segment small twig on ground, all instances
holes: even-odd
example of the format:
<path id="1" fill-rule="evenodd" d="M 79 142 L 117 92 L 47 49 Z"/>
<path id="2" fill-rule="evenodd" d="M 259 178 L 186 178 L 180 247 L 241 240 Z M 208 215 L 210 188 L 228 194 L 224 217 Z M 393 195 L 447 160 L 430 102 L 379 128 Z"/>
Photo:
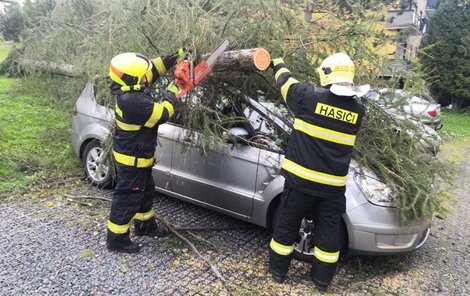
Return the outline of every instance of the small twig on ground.
<path id="1" fill-rule="evenodd" d="M 73 199 L 69 199 L 70 201 L 76 203 L 80 205 L 91 207 L 93 206 L 93 204 L 80 201 Z"/>
<path id="2" fill-rule="evenodd" d="M 174 229 L 178 231 L 219 231 L 230 230 L 249 229 L 256 228 L 256 226 L 242 226 L 222 227 L 196 227 L 183 226 L 179 227 L 175 227 Z"/>
<path id="3" fill-rule="evenodd" d="M 222 283 L 225 287 L 226 282 L 224 278 L 220 272 L 218 270 L 208 259 L 203 256 L 191 242 L 177 231 L 168 223 L 161 218 L 157 216 L 155 218 L 160 222 L 166 226 L 169 230 L 182 240 L 187 243 L 194 252 L 208 265 L 209 265 L 212 271 L 215 275 Z"/>
<path id="4" fill-rule="evenodd" d="M 218 250 L 216 246 L 214 244 L 207 240 L 195 234 L 190 231 L 187 231 L 187 233 L 198 240 L 203 242 L 207 244 L 212 248 L 215 250 Z"/>
<path id="5" fill-rule="evenodd" d="M 75 196 L 68 194 L 63 194 L 67 197 L 71 199 L 92 199 L 105 201 L 109 202 L 113 201 L 109 198 L 102 197 L 90 196 L 85 195 L 79 196 Z"/>

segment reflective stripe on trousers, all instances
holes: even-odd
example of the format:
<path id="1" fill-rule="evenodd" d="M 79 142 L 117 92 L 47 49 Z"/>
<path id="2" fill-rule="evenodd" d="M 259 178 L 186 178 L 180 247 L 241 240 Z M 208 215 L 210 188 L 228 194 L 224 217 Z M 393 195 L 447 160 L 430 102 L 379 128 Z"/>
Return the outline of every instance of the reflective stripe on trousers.
<path id="1" fill-rule="evenodd" d="M 135 167 L 140 168 L 146 168 L 150 167 L 154 164 L 155 160 L 155 158 L 138 158 L 134 156 L 128 155 L 114 151 L 113 150 L 113 154 L 116 161 L 120 164 L 127 166 Z"/>
<path id="2" fill-rule="evenodd" d="M 282 256 L 287 256 L 291 254 L 293 251 L 294 247 L 293 243 L 292 245 L 284 245 L 277 242 L 276 242 L 273 237 L 270 243 L 270 245 L 271 250 L 272 250 L 276 253 Z"/>

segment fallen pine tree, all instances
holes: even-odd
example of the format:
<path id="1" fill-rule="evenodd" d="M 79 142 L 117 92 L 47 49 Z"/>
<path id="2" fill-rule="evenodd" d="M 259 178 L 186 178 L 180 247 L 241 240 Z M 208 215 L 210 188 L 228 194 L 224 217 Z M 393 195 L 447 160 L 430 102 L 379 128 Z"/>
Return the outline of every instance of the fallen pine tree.
<path id="1" fill-rule="evenodd" d="M 23 40 L 24 52 L 21 57 L 25 60 L 38 61 L 51 65 L 74 65 L 74 72 L 80 72 L 82 76 L 71 79 L 47 76 L 43 71 L 25 70 L 29 80 L 36 78 L 37 85 L 44 81 L 49 85 L 61 85 L 61 97 L 68 97 L 70 102 L 74 101 L 85 82 L 96 75 L 106 77 L 110 59 L 119 52 L 138 51 L 150 57 L 174 53 L 181 45 L 190 48 L 198 58 L 209 52 L 223 39 L 229 39 L 232 51 L 262 47 L 267 49 L 273 57 L 284 57 L 287 64 L 298 80 L 319 83 L 315 69 L 324 58 L 334 52 L 342 51 L 347 53 L 355 60 L 357 84 L 369 83 L 377 87 L 394 86 L 394 80 L 386 82 L 376 79 L 384 66 L 384 58 L 379 49 L 389 41 L 380 25 L 384 20 L 386 8 L 384 1 L 317 1 L 310 3 L 302 1 L 246 0 L 238 1 L 220 0 L 216 1 L 156 0 L 115 1 L 93 0 L 65 0 L 59 2 L 51 12 L 41 20 L 38 26 L 30 27 L 25 33 Z M 358 139 L 355 158 L 363 167 L 371 169 L 400 195 L 402 217 L 406 221 L 446 210 L 444 203 L 448 197 L 444 185 L 449 183 L 451 174 L 450 168 L 437 157 L 425 152 L 416 144 L 422 138 L 420 130 L 408 122 L 401 122 L 380 111 L 378 107 L 366 101 L 369 111 Z M 272 71 L 259 72 L 227 61 L 224 69 L 215 73 L 192 94 L 199 94 L 198 104 L 185 104 L 178 113 L 185 114 L 185 126 L 192 130 L 198 129 L 207 136 L 204 144 L 224 137 L 219 120 L 235 120 L 218 113 L 216 106 L 222 100 L 231 97 L 220 90 L 220 83 L 235 88 L 256 99 L 270 100 L 275 104 L 281 104 L 279 91 L 273 86 Z M 102 79 L 98 86 L 100 101 L 109 106 L 113 106 L 113 98 L 109 96 L 107 86 L 110 82 Z M 161 89 L 172 79 L 170 74 L 160 82 L 157 89 Z M 231 60 L 241 61 L 239 57 Z"/>

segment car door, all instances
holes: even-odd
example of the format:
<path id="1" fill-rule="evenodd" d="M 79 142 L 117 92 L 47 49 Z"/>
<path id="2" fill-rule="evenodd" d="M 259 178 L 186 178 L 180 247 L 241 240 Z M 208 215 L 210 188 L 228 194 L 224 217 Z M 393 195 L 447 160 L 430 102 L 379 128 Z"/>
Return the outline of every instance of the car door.
<path id="1" fill-rule="evenodd" d="M 171 185 L 174 192 L 206 206 L 225 212 L 233 216 L 246 217 L 252 214 L 252 203 L 255 191 L 258 160 L 260 151 L 256 148 L 241 144 L 219 142 L 211 143 L 205 150 L 195 143 L 201 143 L 202 134 L 197 132 L 191 132 L 181 127 L 174 129 L 178 135 L 173 147 L 173 157 L 171 175 Z"/>
<path id="2" fill-rule="evenodd" d="M 155 158 L 156 160 L 152 172 L 156 188 L 171 191 L 170 173 L 171 169 L 173 145 L 173 139 L 174 129 L 171 124 L 163 124 L 158 127 L 158 135 L 156 148 L 155 153 Z"/>

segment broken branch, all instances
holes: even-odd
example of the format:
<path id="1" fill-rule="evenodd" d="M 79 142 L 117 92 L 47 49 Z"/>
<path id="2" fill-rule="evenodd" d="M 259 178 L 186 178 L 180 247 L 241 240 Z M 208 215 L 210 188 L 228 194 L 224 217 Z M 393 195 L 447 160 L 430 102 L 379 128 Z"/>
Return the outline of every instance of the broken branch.
<path id="1" fill-rule="evenodd" d="M 214 265 L 198 251 L 196 247 L 186 238 L 177 231 L 168 223 L 161 218 L 157 216 L 155 218 L 164 225 L 173 233 L 182 240 L 187 243 L 190 247 L 197 255 L 200 258 L 208 265 L 209 265 L 212 271 L 215 275 L 224 285 L 225 286 L 226 281 L 222 275 L 218 270 L 215 265 Z"/>

